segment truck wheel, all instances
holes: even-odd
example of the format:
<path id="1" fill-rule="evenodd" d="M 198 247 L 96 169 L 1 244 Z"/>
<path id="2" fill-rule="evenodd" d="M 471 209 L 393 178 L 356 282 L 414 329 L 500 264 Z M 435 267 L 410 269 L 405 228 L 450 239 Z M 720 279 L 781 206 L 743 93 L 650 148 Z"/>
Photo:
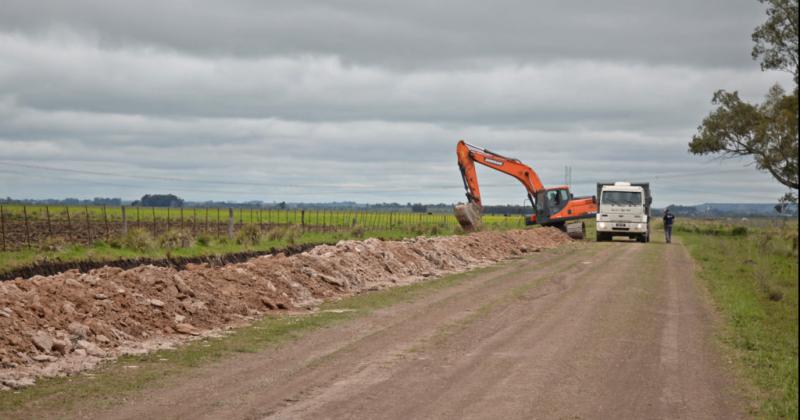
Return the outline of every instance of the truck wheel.
<path id="1" fill-rule="evenodd" d="M 601 232 L 597 232 L 596 237 L 596 241 L 599 242 L 607 241 L 607 238 L 605 234 Z"/>

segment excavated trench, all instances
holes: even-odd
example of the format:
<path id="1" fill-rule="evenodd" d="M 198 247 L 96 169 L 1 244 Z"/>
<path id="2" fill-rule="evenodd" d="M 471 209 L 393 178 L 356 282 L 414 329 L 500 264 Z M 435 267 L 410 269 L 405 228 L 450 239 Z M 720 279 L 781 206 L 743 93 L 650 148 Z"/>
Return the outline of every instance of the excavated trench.
<path id="1" fill-rule="evenodd" d="M 0 388 L 17 388 L 32 384 L 35 377 L 63 375 L 91 368 L 102 360 L 130 352 L 153 350 L 152 342 L 178 342 L 188 337 L 274 312 L 312 309 L 324 301 L 372 290 L 411 283 L 447 274 L 465 271 L 538 250 L 560 246 L 572 240 L 555 227 L 502 232 L 481 232 L 458 236 L 413 238 L 400 241 L 384 241 L 373 238 L 361 241 L 347 241 L 249 258 L 245 255 L 235 256 L 233 261 L 182 261 L 178 263 L 139 265 L 129 268 L 104 266 L 83 271 L 75 268 L 50 276 L 37 275 L 0 282 Z"/>

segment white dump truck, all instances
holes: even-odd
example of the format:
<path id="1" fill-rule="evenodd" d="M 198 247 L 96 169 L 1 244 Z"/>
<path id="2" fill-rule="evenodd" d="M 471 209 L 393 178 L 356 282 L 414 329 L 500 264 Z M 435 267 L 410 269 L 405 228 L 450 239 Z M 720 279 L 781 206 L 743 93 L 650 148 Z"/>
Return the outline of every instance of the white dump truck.
<path id="1" fill-rule="evenodd" d="M 633 238 L 640 242 L 650 242 L 650 211 L 652 200 L 649 183 L 615 182 L 611 183 L 597 183 L 598 210 L 596 216 L 596 241 L 610 241 L 613 237 L 618 236 Z"/>

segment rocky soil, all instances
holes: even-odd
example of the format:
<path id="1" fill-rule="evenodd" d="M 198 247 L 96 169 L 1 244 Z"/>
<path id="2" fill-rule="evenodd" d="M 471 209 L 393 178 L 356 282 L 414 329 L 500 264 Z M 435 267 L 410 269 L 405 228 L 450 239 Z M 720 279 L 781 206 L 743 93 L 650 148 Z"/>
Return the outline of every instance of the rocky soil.
<path id="1" fill-rule="evenodd" d="M 64 375 L 92 368 L 99 362 L 125 353 L 140 352 L 171 345 L 194 336 L 209 334 L 220 328 L 278 311 L 312 310 L 323 301 L 476 268 L 525 253 L 559 246 L 571 240 L 555 227 L 504 232 L 483 232 L 460 236 L 438 237 L 420 237 L 399 241 L 371 239 L 319 246 L 309 251 L 290 256 L 280 254 L 257 257 L 246 262 L 215 267 L 204 264 L 190 265 L 182 271 L 167 267 L 142 266 L 126 270 L 106 267 L 84 273 L 74 270 L 51 276 L 39 276 L 0 283 L 0 390 L 32 386 L 36 377 Z"/>

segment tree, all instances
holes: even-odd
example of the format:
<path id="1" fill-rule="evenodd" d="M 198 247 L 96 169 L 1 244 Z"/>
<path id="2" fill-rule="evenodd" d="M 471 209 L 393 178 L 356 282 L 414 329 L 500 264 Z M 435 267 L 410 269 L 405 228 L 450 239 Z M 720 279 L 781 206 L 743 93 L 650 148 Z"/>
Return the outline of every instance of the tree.
<path id="1" fill-rule="evenodd" d="M 728 156 L 752 156 L 758 169 L 769 171 L 780 182 L 790 188 L 798 189 L 798 126 L 797 122 L 798 106 L 797 95 L 786 96 L 781 86 L 775 85 L 770 90 L 764 103 L 757 105 L 752 105 L 741 100 L 736 92 L 731 93 L 720 90 L 715 93 L 712 103 L 720 106 L 705 118 L 689 146 L 690 151 L 695 154 L 723 153 Z"/>
<path id="2" fill-rule="evenodd" d="M 795 84 L 798 85 L 798 0 L 768 0 L 770 6 L 767 11 L 768 18 L 766 22 L 757 28 L 751 36 L 755 44 L 751 54 L 754 60 L 762 57 L 761 70 L 780 70 L 793 73 L 795 77 Z M 766 0 L 758 0 L 763 4 Z"/>
<path id="3" fill-rule="evenodd" d="M 181 199 L 173 194 L 147 194 L 142 197 L 138 202 L 134 202 L 133 205 L 138 205 L 148 207 L 182 207 L 184 200 Z"/>
<path id="4" fill-rule="evenodd" d="M 411 209 L 412 212 L 417 213 L 423 213 L 427 212 L 427 206 L 424 205 L 420 203 L 415 203 L 417 204 L 412 204 Z"/>
<path id="5" fill-rule="evenodd" d="M 777 84 L 771 88 L 762 104 L 755 105 L 742 101 L 736 92 L 716 91 L 711 102 L 718 107 L 704 119 L 689 144 L 689 152 L 700 155 L 721 153 L 725 157 L 752 156 L 758 169 L 767 171 L 782 184 L 794 190 L 798 188 L 798 0 L 759 0 L 769 4 L 767 11 L 768 20 L 756 29 L 752 36 L 755 44 L 751 54 L 754 59 L 761 58 L 761 70 L 781 70 L 793 73 L 795 84 L 794 92 L 790 96 Z M 788 195 L 793 201 L 796 195 L 792 192 Z"/>

